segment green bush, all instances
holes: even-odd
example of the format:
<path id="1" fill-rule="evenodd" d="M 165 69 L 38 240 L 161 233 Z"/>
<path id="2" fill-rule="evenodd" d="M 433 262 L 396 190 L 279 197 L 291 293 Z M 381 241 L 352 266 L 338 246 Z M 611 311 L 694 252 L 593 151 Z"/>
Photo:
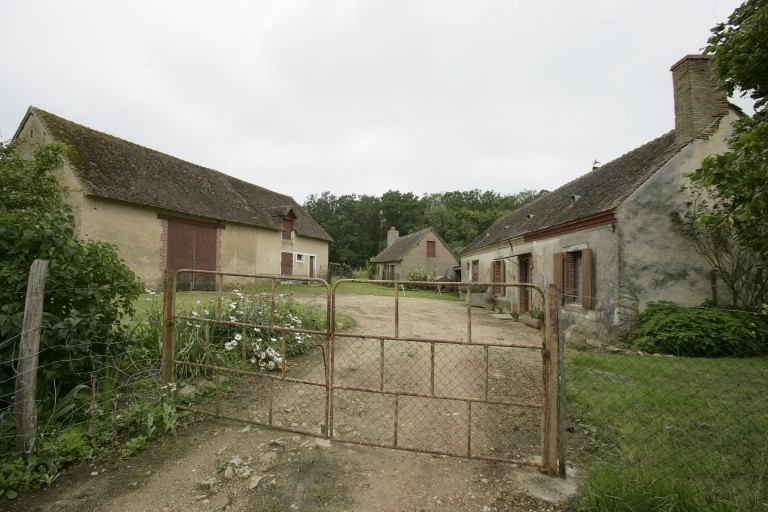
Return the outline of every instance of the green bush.
<path id="1" fill-rule="evenodd" d="M 407 281 L 425 281 L 434 282 L 436 278 L 436 270 L 434 270 L 430 273 L 428 273 L 422 269 L 415 269 L 408 272 Z M 428 285 L 409 285 L 409 289 L 432 289 L 432 287 Z"/>
<path id="2" fill-rule="evenodd" d="M 60 163 L 64 147 L 56 145 L 39 148 L 31 160 L 21 159 L 14 145 L 0 145 L 0 269 L 0 374 L 13 376 L 25 305 L 25 295 L 30 267 L 35 259 L 49 260 L 39 357 L 39 381 L 40 399 L 45 401 L 49 393 L 63 395 L 81 383 L 90 381 L 90 373 L 102 366 L 108 356 L 125 350 L 118 341 L 125 339 L 124 317 L 133 313 L 133 302 L 142 288 L 135 275 L 120 259 L 115 245 L 76 239 L 74 220 L 69 207 L 63 202 L 64 195 L 52 172 Z M 0 385 L 0 409 L 9 406 L 13 390 L 13 379 L 6 379 Z"/>
<path id="3" fill-rule="evenodd" d="M 308 333 L 271 329 L 272 324 L 278 328 L 309 330 L 324 330 L 325 318 L 319 310 L 285 299 L 277 300 L 273 309 L 271 298 L 258 294 L 247 294 L 234 289 L 231 296 L 222 302 L 221 321 L 230 323 L 203 322 L 195 319 L 215 320 L 217 316 L 217 300 L 212 300 L 206 303 L 199 301 L 191 310 L 182 316 L 191 317 L 177 322 L 176 360 L 201 364 L 208 360 L 210 364 L 237 368 L 242 362 L 249 371 L 270 371 L 279 369 L 286 358 L 306 352 L 314 343 L 314 336 Z M 178 365 L 176 370 L 179 380 L 195 379 L 205 370 L 195 366 Z M 159 322 L 160 314 L 150 316 L 150 322 Z M 285 351 L 283 354 L 283 336 L 285 336 Z M 249 327 L 233 323 L 253 324 Z M 208 332 L 206 341 L 206 324 Z"/>
<path id="4" fill-rule="evenodd" d="M 765 353 L 768 346 L 768 324 L 764 316 L 740 312 L 712 309 L 683 307 L 668 301 L 648 303 L 647 309 L 638 316 L 638 327 L 633 343 L 642 351 L 690 357 L 742 357 Z"/>

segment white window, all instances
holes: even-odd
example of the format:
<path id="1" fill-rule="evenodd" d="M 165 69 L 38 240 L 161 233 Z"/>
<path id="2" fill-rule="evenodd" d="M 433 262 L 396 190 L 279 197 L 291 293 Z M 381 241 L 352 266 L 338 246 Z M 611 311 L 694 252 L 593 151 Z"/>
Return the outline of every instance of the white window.
<path id="1" fill-rule="evenodd" d="M 295 255 L 297 263 L 298 262 L 303 262 L 304 260 L 304 254 L 300 253 L 296 253 Z"/>

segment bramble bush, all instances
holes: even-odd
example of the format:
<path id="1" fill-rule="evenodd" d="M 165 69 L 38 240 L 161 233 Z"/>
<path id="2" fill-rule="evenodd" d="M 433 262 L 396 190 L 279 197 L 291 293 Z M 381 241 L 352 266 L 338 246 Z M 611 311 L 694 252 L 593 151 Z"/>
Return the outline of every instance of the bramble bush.
<path id="1" fill-rule="evenodd" d="M 717 309 L 684 307 L 669 301 L 650 302 L 646 310 L 638 316 L 638 328 L 632 343 L 643 351 L 689 357 L 740 357 L 764 354 L 768 348 L 768 323 L 765 316 L 736 311 L 728 311 Z"/>

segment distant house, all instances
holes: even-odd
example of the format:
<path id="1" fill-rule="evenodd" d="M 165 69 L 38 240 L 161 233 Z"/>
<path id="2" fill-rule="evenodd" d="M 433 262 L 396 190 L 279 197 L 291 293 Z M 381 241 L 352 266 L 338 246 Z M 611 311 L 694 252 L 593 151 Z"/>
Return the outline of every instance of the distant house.
<path id="1" fill-rule="evenodd" d="M 35 145 L 61 141 L 69 147 L 57 174 L 61 183 L 67 187 L 79 237 L 108 242 L 117 245 L 120 256 L 148 286 L 160 285 L 164 270 L 187 268 L 242 273 L 256 273 L 310 277 L 316 276 L 319 269 L 328 265 L 328 247 L 331 237 L 292 198 L 223 174 L 88 128 L 30 106 L 14 137 L 22 142 L 23 151 L 30 153 Z M 210 278 L 182 276 L 184 287 L 210 286 Z"/>
<path id="2" fill-rule="evenodd" d="M 465 248 L 460 255 L 465 276 L 479 282 L 532 283 L 543 287 L 554 282 L 562 292 L 563 324 L 567 340 L 601 344 L 618 341 L 632 330 L 637 313 L 650 301 L 668 300 L 687 305 L 697 305 L 708 299 L 717 300 L 717 284 L 711 268 L 672 224 L 673 213 L 684 210 L 687 197 L 680 188 L 690 181 L 685 176 L 696 170 L 707 156 L 724 152 L 732 123 L 743 114 L 715 87 L 707 56 L 689 55 L 672 66 L 676 120 L 675 129 L 568 183 L 547 195 L 500 219 Z M 524 312 L 536 307 L 529 292 L 510 287 L 492 287 L 497 300 L 503 301 L 506 308 Z"/>
<path id="3" fill-rule="evenodd" d="M 447 246 L 441 237 L 431 228 L 427 228 L 409 235 L 401 237 L 393 226 L 387 233 L 387 248 L 370 260 L 376 265 L 376 279 L 389 280 L 407 280 L 409 272 L 421 271 L 427 274 L 446 275 L 458 264 L 458 258 Z"/>

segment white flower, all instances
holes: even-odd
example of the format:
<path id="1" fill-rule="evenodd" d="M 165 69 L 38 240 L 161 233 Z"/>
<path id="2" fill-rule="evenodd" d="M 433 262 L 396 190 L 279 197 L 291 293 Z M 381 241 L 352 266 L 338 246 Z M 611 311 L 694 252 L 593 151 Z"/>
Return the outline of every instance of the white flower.
<path id="1" fill-rule="evenodd" d="M 198 316 L 198 313 L 197 312 L 193 310 L 192 312 L 192 316 Z"/>
<path id="2" fill-rule="evenodd" d="M 201 304 L 201 302 L 202 301 L 198 300 L 197 299 L 196 304 L 200 305 L 198 304 Z"/>
<path id="3" fill-rule="evenodd" d="M 275 338 L 271 338 L 272 343 L 273 342 L 275 342 L 278 340 Z"/>
<path id="4" fill-rule="evenodd" d="M 254 357 L 253 356 L 250 360 L 251 363 L 254 364 L 256 363 L 256 358 Z"/>
<path id="5" fill-rule="evenodd" d="M 261 328 L 254 328 L 254 331 L 257 332 L 261 332 L 260 329 Z"/>
<path id="6" fill-rule="evenodd" d="M 209 315 L 209 310 L 204 310 L 204 313 L 206 316 Z"/>
<path id="7" fill-rule="evenodd" d="M 271 361 L 267 364 L 267 368 L 270 370 L 274 370 L 275 366 L 275 363 Z"/>
<path id="8" fill-rule="evenodd" d="M 242 335 L 238 333 L 234 335 L 234 340 L 237 341 L 241 341 L 242 339 Z"/>
<path id="9" fill-rule="evenodd" d="M 224 348 L 227 350 L 232 350 L 237 347 L 237 341 L 233 340 L 229 341 L 224 344 Z"/>
<path id="10" fill-rule="evenodd" d="M 237 320 L 236 317 L 232 316 L 230 316 L 229 319 L 230 322 L 235 322 Z"/>

